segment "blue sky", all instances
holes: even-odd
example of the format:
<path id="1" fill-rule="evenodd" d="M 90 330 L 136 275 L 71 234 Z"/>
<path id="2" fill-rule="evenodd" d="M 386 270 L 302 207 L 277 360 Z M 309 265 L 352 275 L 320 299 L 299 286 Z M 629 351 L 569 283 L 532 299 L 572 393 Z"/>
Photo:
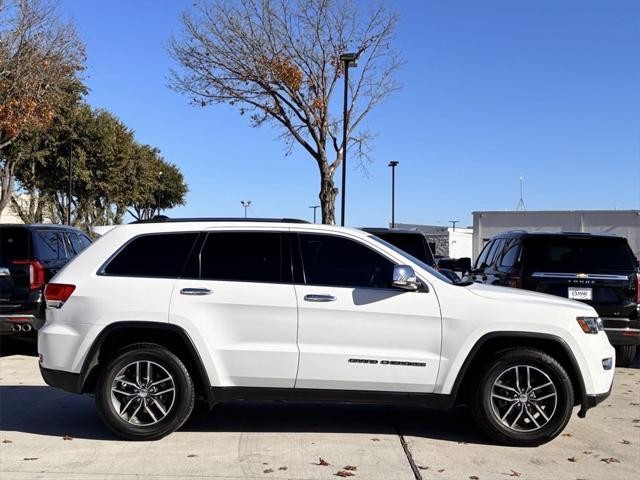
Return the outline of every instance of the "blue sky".
<path id="1" fill-rule="evenodd" d="M 404 88 L 369 116 L 368 127 L 377 133 L 368 177 L 355 168 L 348 173 L 347 225 L 372 226 L 390 222 L 390 159 L 398 160 L 396 208 L 396 221 L 409 223 L 444 224 L 453 218 L 470 225 L 472 211 L 515 209 L 519 198 L 519 177 L 523 174 L 527 209 L 640 209 L 640 1 L 543 0 L 427 1 L 405 0 L 385 2 L 401 15 L 396 44 L 408 61 L 397 76 Z M 190 187 L 186 205 L 169 213 L 174 216 L 241 216 L 240 199 L 253 200 L 250 216 L 312 218 L 308 206 L 317 204 L 319 179 L 314 161 L 298 148 L 288 158 L 274 128 L 251 128 L 246 119 L 227 106 L 196 108 L 189 105 L 186 98 L 167 88 L 168 71 L 173 64 L 166 51 L 169 36 L 180 31 L 179 13 L 194 2 L 174 0 L 102 1 L 62 0 L 62 13 L 74 19 L 87 46 L 89 103 L 112 111 L 136 132 L 137 140 L 160 148 L 166 159 L 180 166 Z"/>

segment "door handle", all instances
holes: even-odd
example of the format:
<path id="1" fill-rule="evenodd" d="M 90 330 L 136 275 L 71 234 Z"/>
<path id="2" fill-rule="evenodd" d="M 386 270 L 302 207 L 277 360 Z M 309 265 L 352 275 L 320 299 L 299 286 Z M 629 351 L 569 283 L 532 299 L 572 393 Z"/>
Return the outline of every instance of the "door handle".
<path id="1" fill-rule="evenodd" d="M 336 300 L 336 297 L 331 295 L 325 294 L 309 294 L 304 296 L 304 300 L 306 301 L 313 302 L 331 302 Z"/>
<path id="2" fill-rule="evenodd" d="M 184 295 L 201 296 L 205 295 L 209 295 L 213 293 L 210 289 L 204 288 L 183 288 L 180 290 L 180 294 Z"/>

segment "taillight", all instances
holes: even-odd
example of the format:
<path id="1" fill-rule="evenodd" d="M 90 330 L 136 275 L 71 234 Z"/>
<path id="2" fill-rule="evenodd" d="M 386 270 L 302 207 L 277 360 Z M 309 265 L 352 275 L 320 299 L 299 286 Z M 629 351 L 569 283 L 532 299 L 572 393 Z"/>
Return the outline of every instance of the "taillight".
<path id="1" fill-rule="evenodd" d="M 56 308 L 61 308 L 71 295 L 75 289 L 75 285 L 50 283 L 45 288 L 44 295 L 47 307 Z"/>
<path id="2" fill-rule="evenodd" d="M 29 289 L 34 290 L 39 289 L 43 287 L 45 283 L 45 272 L 44 267 L 39 261 L 25 260 L 14 260 L 12 263 L 16 265 L 28 265 L 29 269 Z"/>

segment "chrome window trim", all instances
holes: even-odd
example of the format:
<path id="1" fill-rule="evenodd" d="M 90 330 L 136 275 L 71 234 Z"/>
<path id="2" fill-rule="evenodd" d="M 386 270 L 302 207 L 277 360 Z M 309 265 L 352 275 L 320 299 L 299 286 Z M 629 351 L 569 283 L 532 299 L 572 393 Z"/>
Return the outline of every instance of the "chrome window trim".
<path id="1" fill-rule="evenodd" d="M 629 281 L 629 276 L 624 275 L 606 274 L 598 274 L 576 273 L 550 272 L 534 272 L 531 276 L 535 278 L 551 278 L 574 279 L 583 279 L 604 280 L 608 280 Z"/>

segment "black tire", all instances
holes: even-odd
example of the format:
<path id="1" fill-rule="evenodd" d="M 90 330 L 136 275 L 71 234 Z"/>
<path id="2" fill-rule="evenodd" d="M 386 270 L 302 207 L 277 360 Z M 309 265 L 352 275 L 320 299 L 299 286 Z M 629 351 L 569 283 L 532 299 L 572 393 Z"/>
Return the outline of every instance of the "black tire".
<path id="1" fill-rule="evenodd" d="M 157 440 L 173 432 L 182 426 L 193 410 L 195 399 L 194 385 L 189 372 L 180 358 L 164 347 L 156 344 L 146 343 L 138 343 L 126 347 L 114 355 L 103 367 L 98 378 L 95 390 L 95 400 L 99 415 L 105 424 L 117 435 L 128 440 Z M 112 387 L 116 377 L 122 369 L 136 362 L 150 362 L 156 370 L 160 372 L 159 377 L 163 377 L 166 371 L 171 378 L 175 396 L 166 397 L 154 397 L 160 400 L 170 398 L 170 405 L 163 404 L 167 414 L 156 423 L 147 425 L 136 425 L 121 417 L 114 402 L 115 397 L 112 393 Z M 131 407 L 135 409 L 136 405 L 147 408 L 142 402 L 153 402 L 152 395 L 148 394 L 145 387 L 144 399 L 136 394 Z M 162 415 L 151 403 L 147 403 L 149 410 L 155 410 L 157 418 Z M 139 421 L 131 415 L 131 421 Z M 122 383 L 117 386 L 127 388 Z M 131 391 L 135 391 L 135 387 L 130 387 Z M 141 415 L 145 412 L 141 409 Z"/>
<path id="2" fill-rule="evenodd" d="M 616 367 L 628 367 L 632 362 L 636 354 L 637 346 L 633 345 L 619 345 L 615 346 L 616 356 Z"/>
<path id="3" fill-rule="evenodd" d="M 492 439 L 502 444 L 514 446 L 536 446 L 547 442 L 559 435 L 569 421 L 574 404 L 574 393 L 571 381 L 566 371 L 556 360 L 544 352 L 533 349 L 521 349 L 499 352 L 488 364 L 487 368 L 481 376 L 474 390 L 470 404 L 473 415 L 480 428 Z M 532 368 L 524 370 L 524 375 L 531 371 L 532 379 L 538 379 L 542 385 L 550 379 L 554 386 L 535 388 L 541 400 L 549 392 L 556 393 L 555 402 L 553 397 L 544 404 L 539 402 L 537 398 L 531 397 L 531 403 L 527 400 L 519 403 L 517 394 L 497 386 L 494 392 L 510 397 L 508 402 L 492 398 L 492 390 L 496 381 L 504 374 L 500 381 L 500 385 L 507 385 L 503 379 L 515 378 L 515 372 L 523 373 L 519 366 Z M 503 423 L 500 416 L 513 404 L 514 408 L 505 419 L 508 424 L 519 414 L 525 413 L 516 419 L 515 429 Z M 542 413 L 551 413 L 546 424 Z M 542 408 L 542 412 L 537 412 L 534 403 L 538 403 Z M 534 420 L 542 425 L 536 427 Z M 552 402 L 553 408 L 548 405 Z M 523 422 L 529 422 L 528 426 Z M 533 429 L 524 432 L 528 428 Z"/>

